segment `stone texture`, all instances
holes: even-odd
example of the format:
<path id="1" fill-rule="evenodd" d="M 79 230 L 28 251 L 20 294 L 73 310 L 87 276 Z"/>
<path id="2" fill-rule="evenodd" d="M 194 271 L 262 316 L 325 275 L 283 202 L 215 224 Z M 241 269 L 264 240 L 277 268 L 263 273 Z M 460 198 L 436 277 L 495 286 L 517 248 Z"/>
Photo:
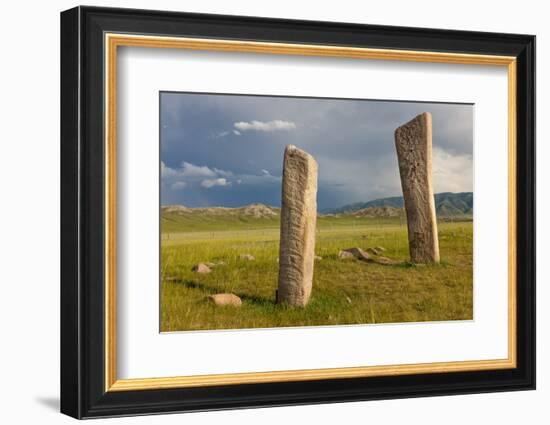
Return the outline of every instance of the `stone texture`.
<path id="1" fill-rule="evenodd" d="M 356 258 L 363 261 L 368 261 L 372 260 L 372 257 L 365 251 L 360 248 L 356 247 L 352 247 L 354 248 L 350 248 L 342 250 L 341 252 L 347 253 Z"/>
<path id="2" fill-rule="evenodd" d="M 377 257 L 372 259 L 371 261 L 378 264 L 385 265 L 396 265 L 400 263 L 397 261 L 384 256 L 379 256 Z"/>
<path id="3" fill-rule="evenodd" d="M 340 250 L 338 254 L 338 258 L 341 259 L 353 259 L 356 257 L 352 253 L 345 250 Z"/>
<path id="4" fill-rule="evenodd" d="M 213 303 L 217 306 L 228 306 L 241 307 L 242 303 L 241 299 L 237 295 L 230 293 L 219 293 L 221 294 L 216 294 L 208 296 L 207 299 Z"/>
<path id="5" fill-rule="evenodd" d="M 209 273 L 212 271 L 210 267 L 204 263 L 199 263 L 193 267 L 192 270 L 193 271 L 197 273 Z"/>
<path id="6" fill-rule="evenodd" d="M 419 263 L 439 262 L 439 249 L 435 208 L 432 180 L 432 119 L 431 114 L 427 112 L 419 115 L 409 122 L 395 130 L 395 141 L 407 220 L 410 257 L 412 262 Z"/>
<path id="7" fill-rule="evenodd" d="M 340 259 L 353 258 L 369 263 L 375 263 L 383 265 L 396 265 L 400 263 L 395 260 L 382 256 L 377 255 L 379 254 L 373 255 L 368 251 L 373 249 L 369 248 L 365 251 L 358 247 L 354 247 L 346 249 L 340 251 L 338 255 Z"/>
<path id="8" fill-rule="evenodd" d="M 377 247 L 371 247 L 366 249 L 366 252 L 372 255 L 378 256 L 382 254 L 382 253 L 386 251 L 386 249 L 380 246 L 375 246 Z"/>
<path id="9" fill-rule="evenodd" d="M 281 221 L 277 302 L 287 304 L 291 306 L 306 306 L 311 296 L 315 253 L 315 237 L 317 213 L 317 182 L 318 166 L 313 156 L 289 144 L 285 149 L 283 170 Z"/>

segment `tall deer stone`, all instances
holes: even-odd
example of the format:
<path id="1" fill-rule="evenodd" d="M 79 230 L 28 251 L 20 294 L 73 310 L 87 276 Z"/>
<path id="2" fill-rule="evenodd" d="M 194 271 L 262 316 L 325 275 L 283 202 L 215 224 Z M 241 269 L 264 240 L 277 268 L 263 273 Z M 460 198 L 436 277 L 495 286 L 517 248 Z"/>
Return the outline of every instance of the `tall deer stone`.
<path id="1" fill-rule="evenodd" d="M 434 196 L 432 182 L 432 118 L 430 113 L 425 112 L 395 130 L 395 141 L 407 220 L 409 247 L 411 261 L 418 263 L 438 263 L 440 259 Z"/>
<path id="2" fill-rule="evenodd" d="M 317 183 L 318 165 L 314 158 L 309 154 L 289 144 L 285 149 L 283 169 L 280 239 L 279 268 L 277 302 L 297 307 L 305 307 L 311 297 L 314 263 L 314 255 L 317 212 Z"/>

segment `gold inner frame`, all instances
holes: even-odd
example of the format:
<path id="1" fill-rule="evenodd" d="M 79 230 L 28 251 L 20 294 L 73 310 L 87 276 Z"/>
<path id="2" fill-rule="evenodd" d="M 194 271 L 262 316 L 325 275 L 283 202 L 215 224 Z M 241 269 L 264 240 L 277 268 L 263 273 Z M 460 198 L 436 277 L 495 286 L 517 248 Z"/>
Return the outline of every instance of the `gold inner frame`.
<path id="1" fill-rule="evenodd" d="M 105 33 L 105 51 L 105 200 L 105 391 L 123 391 L 240 384 L 364 377 L 504 369 L 515 368 L 517 363 L 516 352 L 516 198 L 516 58 L 512 56 L 503 56 L 346 47 L 225 40 L 134 35 Z M 504 359 L 463 361 L 334 368 L 184 376 L 158 378 L 118 379 L 116 371 L 117 354 L 116 295 L 116 207 L 116 183 L 117 49 L 120 46 L 239 52 L 271 54 L 335 57 L 400 61 L 502 66 L 507 68 L 508 76 L 508 357 Z"/>

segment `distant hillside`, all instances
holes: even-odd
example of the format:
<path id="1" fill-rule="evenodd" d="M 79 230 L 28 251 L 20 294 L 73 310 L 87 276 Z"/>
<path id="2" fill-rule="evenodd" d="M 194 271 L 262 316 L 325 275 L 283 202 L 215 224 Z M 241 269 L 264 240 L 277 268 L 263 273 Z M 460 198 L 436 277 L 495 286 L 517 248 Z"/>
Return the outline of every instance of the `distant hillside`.
<path id="1" fill-rule="evenodd" d="M 473 216 L 473 192 L 467 192 L 457 193 L 445 192 L 436 194 L 435 197 L 436 214 L 440 217 Z M 403 197 L 390 197 L 386 198 L 377 199 L 366 202 L 362 202 L 345 205 L 339 208 L 322 211 L 326 214 L 352 214 L 358 211 L 371 208 L 390 207 L 397 209 L 403 209 Z"/>
<path id="2" fill-rule="evenodd" d="M 182 205 L 169 205 L 161 207 L 161 232 L 171 232 L 180 230 L 184 228 L 187 230 L 220 230 L 228 227 L 235 228 L 245 228 L 259 226 L 263 227 L 268 226 L 278 226 L 279 221 L 280 209 L 260 204 L 253 204 L 235 208 L 221 207 L 188 208 Z"/>
<path id="3" fill-rule="evenodd" d="M 199 231 L 232 229 L 269 228 L 279 226 L 280 214 L 280 208 L 259 204 L 253 204 L 235 208 L 219 207 L 188 208 L 182 205 L 167 205 L 161 207 L 161 232 L 168 233 L 182 231 Z M 405 217 L 402 197 L 393 197 L 346 205 L 340 208 L 326 211 L 319 213 L 319 224 L 328 223 L 332 225 L 338 223 L 342 224 L 359 219 L 372 219 L 385 221 Z M 441 193 L 435 195 L 436 209 L 437 216 L 441 219 L 450 218 L 465 218 L 469 220 L 473 213 L 473 194 L 469 193 Z"/>
<path id="4" fill-rule="evenodd" d="M 376 207 L 372 206 L 365 208 L 361 209 L 351 212 L 343 213 L 346 215 L 356 217 L 379 218 L 404 217 L 404 209 L 390 206 L 386 206 Z"/>
<path id="5" fill-rule="evenodd" d="M 243 231 L 258 229 L 278 229 L 280 224 L 280 208 L 258 204 L 253 204 L 235 208 L 221 207 L 202 207 L 192 208 L 181 205 L 170 205 L 162 206 L 160 217 L 162 234 L 184 232 L 203 232 L 224 230 Z M 372 224 L 394 223 L 396 219 L 404 218 L 404 209 L 384 206 L 382 207 L 371 207 L 343 214 L 318 214 L 317 226 L 321 227 L 329 225 L 333 230 L 337 226 L 343 226 L 356 225 L 361 222 Z"/>
<path id="6" fill-rule="evenodd" d="M 182 216 L 190 214 L 212 215 L 219 216 L 221 215 L 226 216 L 247 216 L 255 218 L 267 218 L 276 216 L 279 212 L 279 208 L 271 207 L 261 204 L 251 204 L 241 207 L 232 208 L 228 207 L 209 207 L 189 208 L 182 205 L 172 205 L 162 206 L 161 210 L 163 214 L 173 214 Z"/>

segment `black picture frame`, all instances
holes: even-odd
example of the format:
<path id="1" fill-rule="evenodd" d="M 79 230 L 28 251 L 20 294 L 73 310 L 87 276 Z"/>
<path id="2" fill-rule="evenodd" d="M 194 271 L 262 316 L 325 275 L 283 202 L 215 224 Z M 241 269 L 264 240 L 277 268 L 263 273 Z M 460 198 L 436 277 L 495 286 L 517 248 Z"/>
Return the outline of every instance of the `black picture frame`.
<path id="1" fill-rule="evenodd" d="M 322 403 L 535 389 L 535 37 L 531 35 L 474 32 L 229 16 L 109 8 L 78 7 L 61 12 L 61 413 L 80 418 Z M 104 32 L 130 33 L 287 43 L 302 43 L 322 45 L 514 56 L 517 60 L 517 367 L 512 369 L 288 382 L 111 392 L 105 392 L 104 291 L 104 154 Z"/>

